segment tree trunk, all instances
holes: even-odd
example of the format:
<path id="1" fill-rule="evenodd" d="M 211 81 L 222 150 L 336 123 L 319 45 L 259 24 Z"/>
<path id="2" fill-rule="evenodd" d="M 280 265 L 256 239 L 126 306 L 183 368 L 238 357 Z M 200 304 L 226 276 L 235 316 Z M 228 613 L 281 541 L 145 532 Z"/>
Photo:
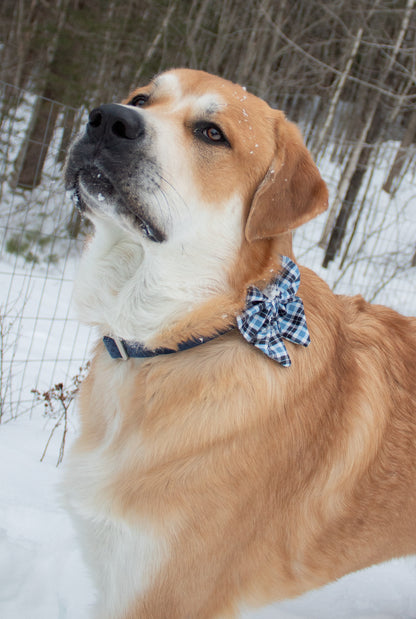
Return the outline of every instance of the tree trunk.
<path id="1" fill-rule="evenodd" d="M 108 68 L 108 61 L 112 51 L 111 39 L 114 35 L 113 31 L 108 28 L 105 31 L 104 40 L 104 44 L 102 45 L 102 49 L 99 68 L 95 78 L 96 87 L 91 100 L 95 102 L 99 100 L 99 94 L 106 90 L 106 75 L 109 73 Z M 115 3 L 114 0 L 110 2 L 107 10 L 106 21 L 110 24 L 112 23 L 114 18 Z"/>
<path id="2" fill-rule="evenodd" d="M 34 108 L 28 134 L 18 155 L 15 166 L 16 178 L 16 185 L 25 189 L 32 189 L 39 185 L 45 160 L 54 131 L 59 109 L 57 104 L 52 100 L 56 98 L 53 88 L 48 80 L 48 74 L 54 60 L 59 41 L 59 37 L 65 21 L 69 0 L 57 0 L 57 26 L 46 50 L 46 57 L 45 78 L 43 84 L 43 91 L 42 96 L 38 98 L 37 104 Z"/>
<path id="3" fill-rule="evenodd" d="M 65 110 L 63 123 L 64 125 L 62 137 L 60 144 L 58 153 L 57 158 L 57 162 L 61 163 L 65 160 L 66 154 L 73 137 L 79 129 L 80 124 L 82 115 L 82 111 L 77 110 L 74 108 L 66 108 Z"/>
<path id="4" fill-rule="evenodd" d="M 143 70 L 145 66 L 152 58 L 156 52 L 159 44 L 162 38 L 165 34 L 168 29 L 170 22 L 171 17 L 175 10 L 177 5 L 177 0 L 174 1 L 168 8 L 162 22 L 160 28 L 148 48 L 144 58 L 138 70 L 137 70 L 131 83 L 131 89 L 137 88 L 140 83 L 140 78 L 142 74 Z"/>
<path id="5" fill-rule="evenodd" d="M 416 110 L 411 115 L 407 128 L 404 134 L 388 176 L 383 186 L 383 190 L 393 196 L 397 189 L 398 183 L 393 184 L 395 180 L 400 174 L 406 160 L 408 147 L 412 144 L 416 134 Z"/>
<path id="6" fill-rule="evenodd" d="M 329 107 L 328 114 L 323 127 L 319 132 L 319 136 L 312 148 L 313 155 L 317 157 L 323 144 L 324 144 L 327 134 L 332 124 L 338 103 L 346 81 L 350 73 L 352 64 L 357 55 L 360 46 L 363 33 L 363 29 L 361 26 L 358 30 L 354 40 L 352 48 L 344 70 L 337 80 L 334 94 Z"/>
<path id="7" fill-rule="evenodd" d="M 197 53 L 197 40 L 200 36 L 200 29 L 209 7 L 212 3 L 211 0 L 201 0 L 193 3 L 187 22 L 187 45 L 190 51 L 193 63 L 197 63 L 198 54 Z M 194 7 L 196 9 L 197 6 L 197 11 L 195 15 Z"/>
<path id="8" fill-rule="evenodd" d="M 354 172 L 358 167 L 360 158 L 370 129 L 371 123 L 373 122 L 380 95 L 377 95 L 375 100 L 368 114 L 366 123 L 362 129 L 359 137 L 356 142 L 343 171 L 338 186 L 336 196 L 330 209 L 324 229 L 318 245 L 322 248 L 326 247 L 331 233 L 333 230 L 337 215 L 338 204 L 343 200 L 351 183 Z"/>
<path id="9" fill-rule="evenodd" d="M 57 104 L 48 98 L 40 97 L 38 104 L 34 109 L 34 115 L 31 129 L 22 148 L 23 159 L 17 175 L 17 180 L 16 185 L 24 189 L 33 189 L 40 184 L 43 167 L 49 147 L 54 131 L 59 109 Z"/>
<path id="10" fill-rule="evenodd" d="M 365 128 L 363 134 L 369 147 L 361 149 L 356 168 L 351 178 L 350 182 L 329 240 L 323 262 L 323 267 L 327 267 L 330 261 L 334 259 L 336 254 L 340 247 L 345 234 L 347 224 L 353 208 L 355 199 L 357 195 L 366 170 L 368 161 L 375 141 L 379 132 L 382 94 L 380 90 L 377 94 L 372 104 L 373 115 L 370 114 L 371 121 L 367 134 Z M 382 69 L 379 81 L 380 85 L 383 89 L 394 66 L 401 47 L 406 35 L 412 13 L 416 0 L 407 0 L 406 8 L 403 14 L 400 28 L 391 53 Z M 328 229 L 331 212 L 324 233 L 323 237 Z"/>
<path id="11" fill-rule="evenodd" d="M 374 146 L 375 141 L 379 134 L 379 130 L 381 122 L 381 110 L 379 103 L 373 115 L 366 139 L 366 143 L 362 147 L 354 173 L 353 173 L 346 193 L 329 240 L 322 266 L 327 269 L 329 262 L 333 260 L 341 246 L 346 230 L 347 225 L 354 206 L 355 201 L 361 186 L 362 181 L 368 166 L 368 162 Z"/>

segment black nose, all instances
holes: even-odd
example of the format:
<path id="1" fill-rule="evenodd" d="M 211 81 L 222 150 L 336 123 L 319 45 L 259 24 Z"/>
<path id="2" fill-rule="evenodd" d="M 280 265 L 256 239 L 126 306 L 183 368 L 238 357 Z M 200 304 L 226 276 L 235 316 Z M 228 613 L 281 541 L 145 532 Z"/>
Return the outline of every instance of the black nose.
<path id="1" fill-rule="evenodd" d="M 89 115 L 89 121 L 87 125 L 87 132 L 90 137 L 96 140 L 106 139 L 110 141 L 127 139 L 128 140 L 137 140 L 143 137 L 145 132 L 143 119 L 140 113 L 134 108 L 130 108 L 126 106 L 118 104 L 105 104 L 92 110 Z"/>

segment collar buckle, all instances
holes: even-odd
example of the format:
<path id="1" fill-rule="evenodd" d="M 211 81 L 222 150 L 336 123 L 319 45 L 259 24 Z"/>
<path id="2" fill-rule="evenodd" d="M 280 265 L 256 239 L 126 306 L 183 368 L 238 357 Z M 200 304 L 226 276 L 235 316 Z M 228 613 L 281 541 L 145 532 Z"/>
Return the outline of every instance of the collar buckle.
<path id="1" fill-rule="evenodd" d="M 114 336 L 113 338 L 114 342 L 116 345 L 121 357 L 126 362 L 129 358 L 129 356 L 122 341 L 118 337 Z"/>

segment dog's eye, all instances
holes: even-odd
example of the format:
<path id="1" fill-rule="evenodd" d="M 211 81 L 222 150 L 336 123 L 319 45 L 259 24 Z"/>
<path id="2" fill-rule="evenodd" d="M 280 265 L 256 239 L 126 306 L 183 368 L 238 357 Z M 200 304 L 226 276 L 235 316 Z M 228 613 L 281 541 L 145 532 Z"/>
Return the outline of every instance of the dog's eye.
<path id="1" fill-rule="evenodd" d="M 220 142 L 224 140 L 224 137 L 222 133 L 215 127 L 209 127 L 203 130 L 203 132 L 204 136 L 208 138 L 210 140 L 214 142 Z"/>
<path id="2" fill-rule="evenodd" d="M 145 105 L 149 99 L 149 96 L 144 94 L 139 94 L 135 96 L 134 96 L 130 102 L 127 104 L 129 105 L 137 107 L 141 107 Z"/>
<path id="3" fill-rule="evenodd" d="M 229 142 L 224 134 L 218 126 L 212 124 L 200 123 L 195 128 L 195 136 L 202 138 L 206 142 L 212 144 L 221 144 L 225 145 L 230 146 Z"/>

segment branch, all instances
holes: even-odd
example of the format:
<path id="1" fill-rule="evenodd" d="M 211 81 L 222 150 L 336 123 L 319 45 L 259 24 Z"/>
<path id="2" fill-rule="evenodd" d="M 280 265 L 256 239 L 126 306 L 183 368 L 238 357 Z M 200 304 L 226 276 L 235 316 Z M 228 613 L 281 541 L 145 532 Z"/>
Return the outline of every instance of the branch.
<path id="1" fill-rule="evenodd" d="M 337 69 L 312 55 L 294 41 L 284 34 L 280 27 L 276 24 L 261 4 L 260 9 L 268 22 L 288 45 L 294 49 L 314 63 L 324 68 L 329 72 L 342 77 L 343 71 Z M 380 86 L 351 75 L 347 75 L 347 80 L 366 86 L 368 88 L 386 96 L 392 99 L 399 99 L 401 96 Z M 416 84 L 416 76 L 412 76 L 412 81 Z M 408 97 L 411 99 L 416 98 L 416 95 L 413 95 Z"/>

